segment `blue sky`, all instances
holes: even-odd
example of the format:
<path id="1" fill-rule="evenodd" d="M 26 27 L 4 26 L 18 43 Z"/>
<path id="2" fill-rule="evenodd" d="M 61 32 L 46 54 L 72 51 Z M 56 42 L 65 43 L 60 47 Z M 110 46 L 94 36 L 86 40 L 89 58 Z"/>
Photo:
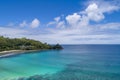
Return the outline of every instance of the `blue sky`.
<path id="1" fill-rule="evenodd" d="M 52 44 L 58 43 L 63 44 L 120 44 L 120 15 L 119 17 L 120 11 L 120 1 L 118 0 L 69 0 L 0 0 L 0 35 L 1 35 L 14 38 L 15 37 L 22 38 L 20 37 L 25 37 L 38 40 Z"/>
<path id="2" fill-rule="evenodd" d="M 19 21 L 17 22 L 24 20 L 24 19 L 29 20 L 31 20 L 36 17 L 36 18 L 40 19 L 42 23 L 46 23 L 53 19 L 54 17 L 62 15 L 62 14 L 67 15 L 69 14 L 80 10 L 80 2 L 83 2 L 79 0 L 70 0 L 72 1 L 66 0 L 11 0 L 13 1 L 7 0 L 1 0 L 0 3 L 0 10 L 2 11 L 0 11 L 2 21 L 3 19 L 6 20 L 2 22 L 4 23 L 1 23 L 1 24 L 9 22 L 13 21 L 15 22 Z"/>

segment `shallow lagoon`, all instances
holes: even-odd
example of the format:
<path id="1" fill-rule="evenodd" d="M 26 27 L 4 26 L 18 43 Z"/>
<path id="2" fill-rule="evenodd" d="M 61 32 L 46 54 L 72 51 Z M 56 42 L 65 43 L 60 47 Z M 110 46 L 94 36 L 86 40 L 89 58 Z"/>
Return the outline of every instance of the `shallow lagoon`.
<path id="1" fill-rule="evenodd" d="M 28 54 L 26 53 L 9 57 L 3 58 L 0 59 L 0 80 L 32 80 L 30 79 L 37 80 L 120 80 L 120 45 L 63 45 L 64 49 L 62 50 L 49 50 L 32 52 Z"/>

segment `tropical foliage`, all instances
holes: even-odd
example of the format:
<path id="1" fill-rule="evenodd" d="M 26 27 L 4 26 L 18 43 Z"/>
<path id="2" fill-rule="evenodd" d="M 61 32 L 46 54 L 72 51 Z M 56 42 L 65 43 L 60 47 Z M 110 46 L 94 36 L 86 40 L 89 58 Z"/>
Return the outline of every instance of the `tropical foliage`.
<path id="1" fill-rule="evenodd" d="M 43 49 L 58 49 L 59 44 L 57 44 L 57 48 L 54 47 L 56 46 L 52 46 L 46 43 L 42 43 L 42 42 L 30 39 L 22 38 L 6 38 L 2 36 L 0 36 L 0 51 L 9 50 L 30 50 Z"/>

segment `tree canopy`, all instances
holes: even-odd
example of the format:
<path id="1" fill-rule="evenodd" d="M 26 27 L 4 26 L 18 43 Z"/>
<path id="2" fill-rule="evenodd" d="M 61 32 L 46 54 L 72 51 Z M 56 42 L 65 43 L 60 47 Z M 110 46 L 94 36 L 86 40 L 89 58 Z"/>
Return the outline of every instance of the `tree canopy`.
<path id="1" fill-rule="evenodd" d="M 23 38 L 8 38 L 1 36 L 0 37 L 0 51 L 11 50 L 31 50 L 44 49 L 62 49 L 62 47 L 58 44 L 54 46 L 50 45 L 46 43 L 43 43 L 39 41 L 31 39 Z"/>

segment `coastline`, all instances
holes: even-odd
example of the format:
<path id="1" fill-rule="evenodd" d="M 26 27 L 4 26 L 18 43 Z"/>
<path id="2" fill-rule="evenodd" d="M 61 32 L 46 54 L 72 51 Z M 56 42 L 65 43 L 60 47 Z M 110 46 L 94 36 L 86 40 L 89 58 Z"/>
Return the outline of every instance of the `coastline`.
<path id="1" fill-rule="evenodd" d="M 0 58 L 3 58 L 15 55 L 25 53 L 23 52 L 28 52 L 41 51 L 39 50 L 9 50 L 7 51 L 1 51 L 0 54 Z"/>

